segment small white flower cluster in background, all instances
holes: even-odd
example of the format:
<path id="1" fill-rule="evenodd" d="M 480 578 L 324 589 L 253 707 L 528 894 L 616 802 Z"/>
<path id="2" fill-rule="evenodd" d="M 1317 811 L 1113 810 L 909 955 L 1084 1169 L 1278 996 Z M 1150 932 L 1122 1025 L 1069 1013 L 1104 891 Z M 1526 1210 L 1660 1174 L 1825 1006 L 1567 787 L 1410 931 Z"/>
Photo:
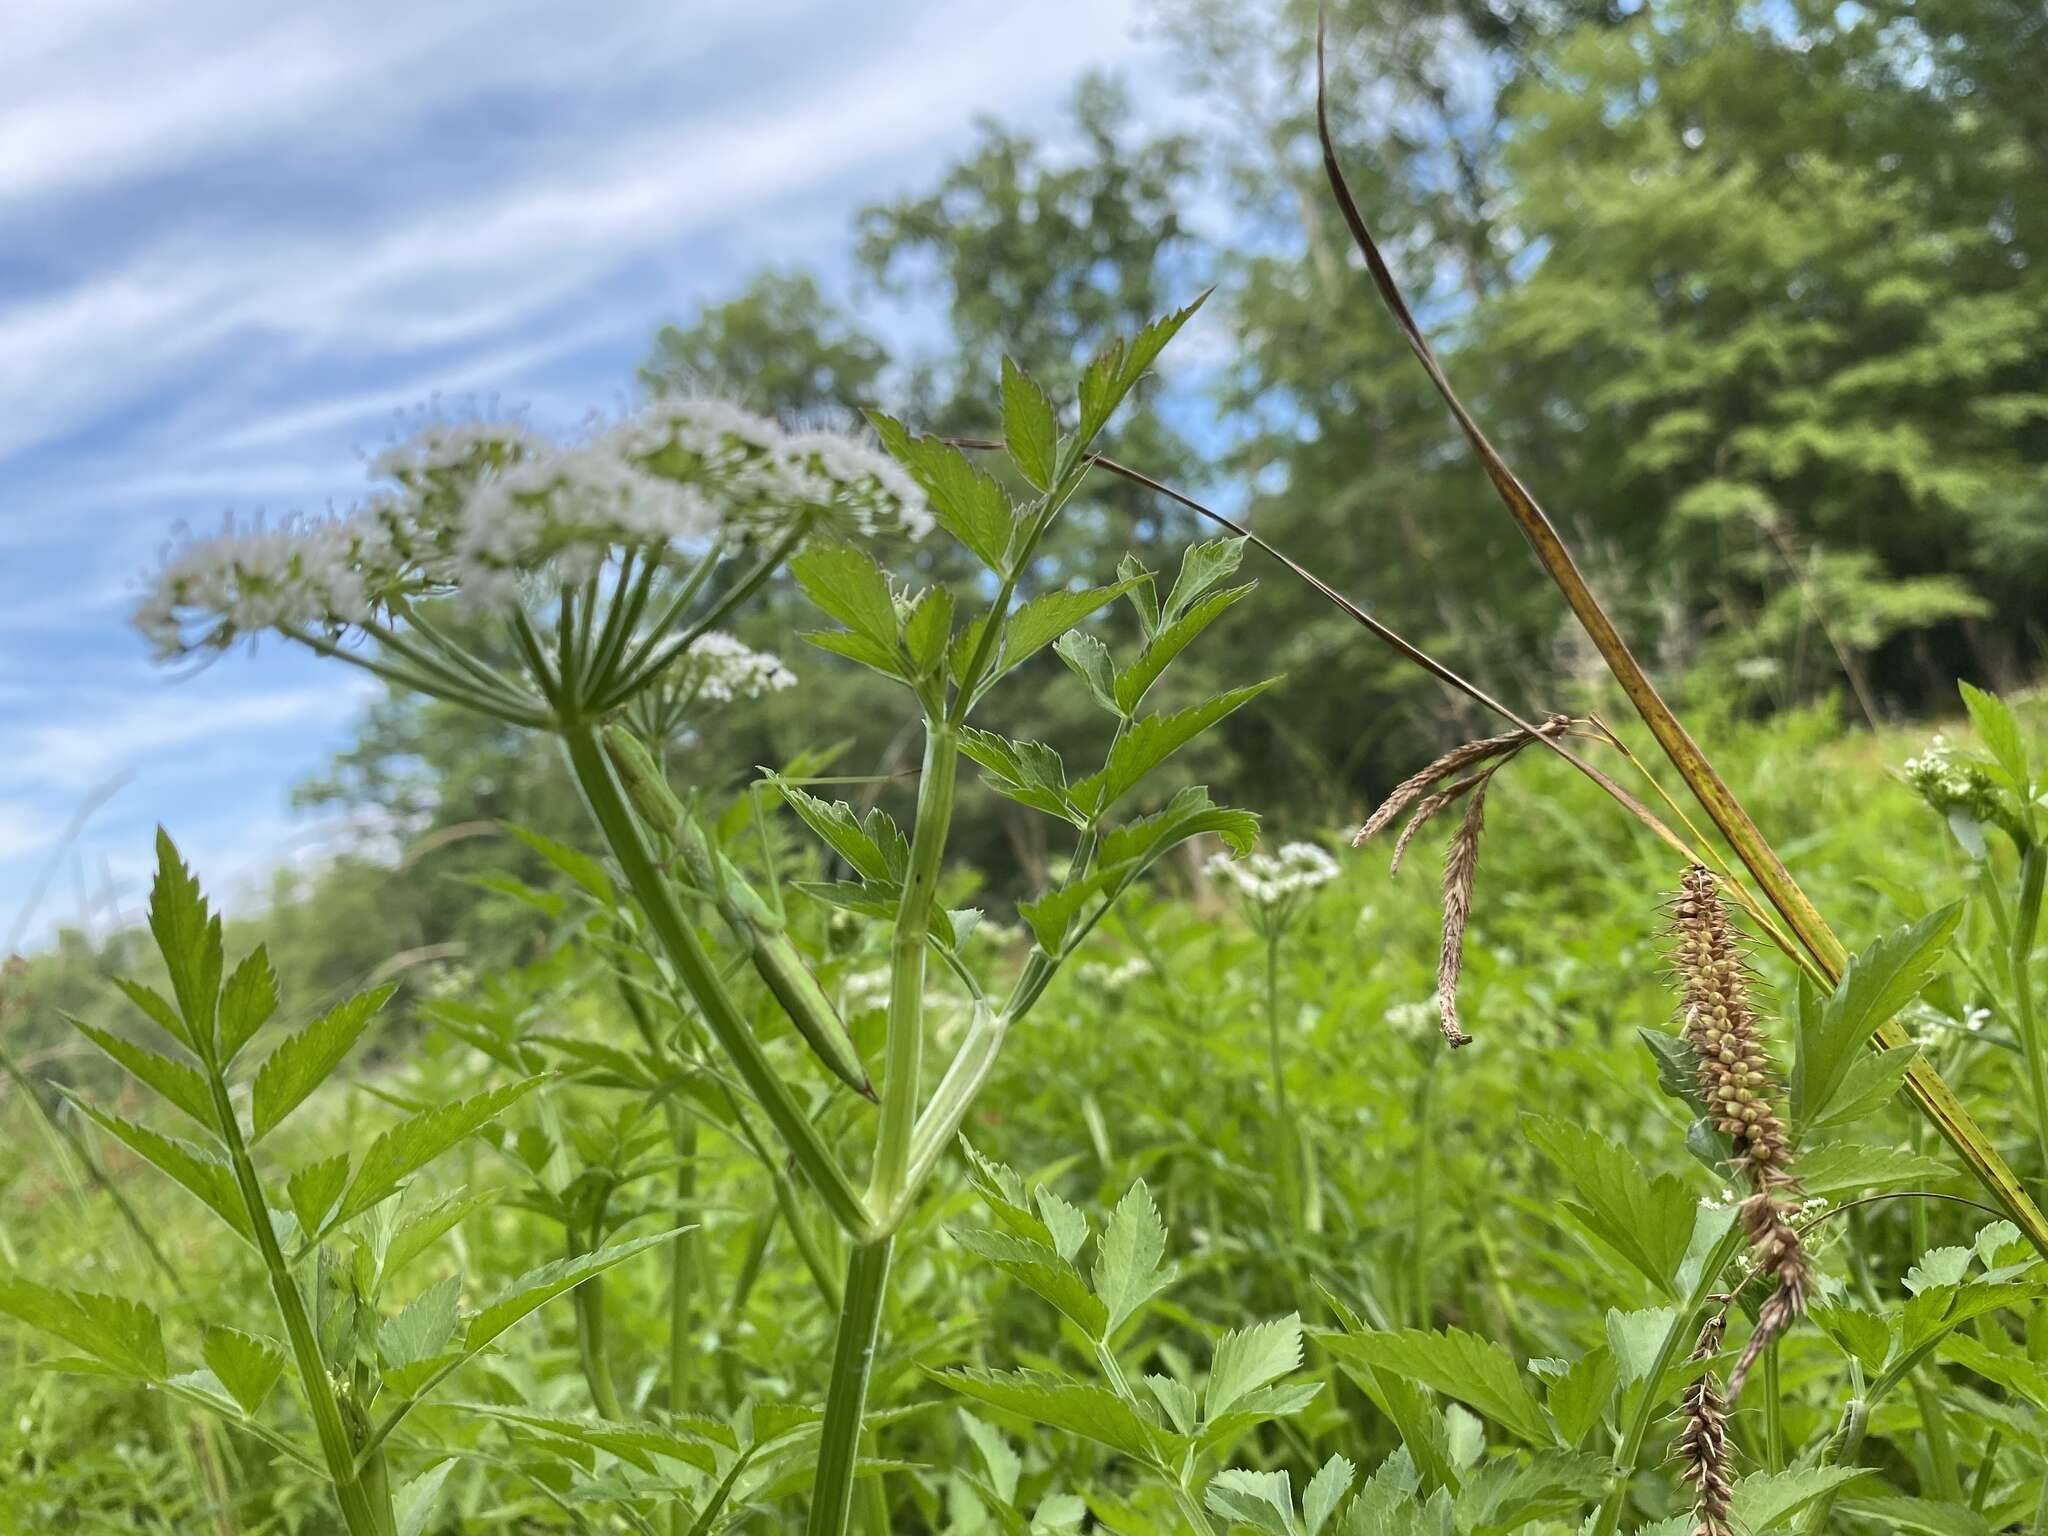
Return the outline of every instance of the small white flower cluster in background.
<path id="1" fill-rule="evenodd" d="M 1394 1034 L 1412 1040 L 1440 1038 L 1439 1009 L 1434 997 L 1427 1000 L 1401 1002 L 1389 1006 L 1383 1013 L 1383 1020 Z"/>
<path id="2" fill-rule="evenodd" d="M 854 1014 L 886 1007 L 891 989 L 891 973 L 887 966 L 849 973 L 843 980 L 841 992 L 842 1006 L 847 1013 Z"/>
<path id="3" fill-rule="evenodd" d="M 2027 835 L 2017 811 L 1982 764 L 1958 752 L 1938 733 L 1924 752 L 1903 762 L 1901 772 L 1909 786 L 1932 808 L 1944 816 L 1961 816 L 1979 823 L 2002 826 L 2024 843 Z"/>
<path id="4" fill-rule="evenodd" d="M 1217 853 L 1204 866 L 1208 875 L 1231 883 L 1246 897 L 1260 906 L 1272 906 L 1337 878 L 1340 871 L 1336 861 L 1324 848 L 1308 842 L 1292 842 L 1282 845 L 1274 855 L 1257 852 L 1235 859 L 1227 853 Z"/>
<path id="5" fill-rule="evenodd" d="M 684 670 L 683 687 L 705 702 L 724 703 L 739 699 L 754 699 L 791 687 L 797 680 L 777 656 L 753 650 L 726 632 L 710 630 L 697 638 L 677 665 Z"/>
<path id="6" fill-rule="evenodd" d="M 807 518 L 823 528 L 864 536 L 888 527 L 921 538 L 933 524 L 921 491 L 891 457 L 862 441 L 821 431 L 794 432 L 717 399 L 661 399 L 620 422 L 596 425 L 579 441 L 555 443 L 514 422 L 431 422 L 372 461 L 372 475 L 394 483 L 345 515 L 237 528 L 187 544 L 170 555 L 133 617 L 161 660 L 226 648 L 242 637 L 269 630 L 334 637 L 366 622 L 395 599 L 453 594 L 490 606 L 516 598 L 522 580 L 544 572 L 565 584 L 583 581 L 624 550 L 669 564 L 701 553 L 724 530 L 771 530 Z"/>
<path id="7" fill-rule="evenodd" d="M 1085 985 L 1110 994 L 1120 993 L 1134 983 L 1143 979 L 1151 973 L 1151 965 L 1141 956 L 1135 956 L 1113 966 L 1098 962 L 1087 962 L 1080 967 L 1078 975 Z"/>

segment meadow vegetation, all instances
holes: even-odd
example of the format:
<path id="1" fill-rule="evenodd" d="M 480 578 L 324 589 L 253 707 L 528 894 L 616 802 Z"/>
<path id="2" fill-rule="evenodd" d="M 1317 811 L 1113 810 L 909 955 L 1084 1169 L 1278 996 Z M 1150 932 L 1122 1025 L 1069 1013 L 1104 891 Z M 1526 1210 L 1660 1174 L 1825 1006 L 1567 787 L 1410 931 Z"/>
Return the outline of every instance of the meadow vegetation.
<path id="1" fill-rule="evenodd" d="M 790 273 L 660 337 L 634 408 L 563 439 L 516 420 L 435 419 L 379 456 L 355 510 L 188 542 L 153 576 L 136 625 L 161 661 L 207 660 L 261 635 L 377 675 L 389 691 L 309 800 L 378 808 L 381 836 L 228 922 L 164 830 L 143 921 L 10 963 L 1 992 L 0 1530 L 710 1533 L 753 1529 L 1322 1536 L 2048 1531 L 2048 1048 L 2037 997 L 2048 721 L 2025 687 L 2047 556 L 2041 211 L 2010 192 L 2042 158 L 2037 105 L 1993 43 L 2005 9 L 1441 8 L 1420 1 L 1339 25 L 1333 94 L 1301 8 L 1172 7 L 1166 27 L 1193 78 L 1242 89 L 1241 129 L 1207 163 L 1299 221 L 1284 259 L 1263 239 L 1208 254 L 1240 357 L 1200 378 L 1230 429 L 1199 449 L 1158 378 L 1202 305 L 1176 220 L 1203 159 L 1181 136 L 1134 144 L 1109 86 L 1080 93 L 1081 158 L 1046 156 L 991 125 L 935 191 L 864 215 L 859 259 L 949 307 L 950 352 L 907 369 Z M 1261 17 L 1302 100 L 1261 96 Z M 1360 70 L 1389 92 L 1371 126 L 1345 123 Z M 1486 67 L 1447 96 L 1445 50 Z"/>

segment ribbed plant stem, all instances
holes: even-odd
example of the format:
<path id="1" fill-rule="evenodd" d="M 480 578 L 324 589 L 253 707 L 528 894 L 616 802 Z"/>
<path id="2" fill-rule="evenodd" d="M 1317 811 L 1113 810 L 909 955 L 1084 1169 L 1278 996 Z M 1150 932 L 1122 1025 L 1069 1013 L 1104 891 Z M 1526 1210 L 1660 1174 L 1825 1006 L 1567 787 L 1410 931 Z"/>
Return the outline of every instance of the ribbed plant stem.
<path id="1" fill-rule="evenodd" d="M 911 1195 L 910 1175 L 913 1135 L 920 1106 L 925 965 L 931 918 L 953 812 L 959 753 L 959 728 L 941 719 L 927 720 L 925 748 L 906 877 L 891 944 L 891 981 L 880 1114 L 867 1207 L 892 1231 Z"/>
<path id="2" fill-rule="evenodd" d="M 2031 961 L 2043 896 L 2044 871 L 2048 871 L 2048 851 L 2037 844 L 2026 849 L 2022 856 L 2019 898 L 2013 916 L 2011 944 L 2009 954 L 2021 1042 L 2029 1074 L 2038 1137 L 2044 1161 L 2044 1176 L 2048 1176 L 2048 1046 L 2041 1041 L 2032 988 Z"/>
<path id="3" fill-rule="evenodd" d="M 893 1239 L 886 1236 L 875 1242 L 855 1245 L 849 1253 L 806 1532 L 808 1536 L 841 1536 L 847 1530 L 871 1371 L 886 1291 Z"/>
<path id="4" fill-rule="evenodd" d="M 215 1114 L 221 1128 L 237 1189 L 267 1274 L 343 1519 L 351 1536 L 394 1536 L 395 1522 L 389 1501 L 374 1502 L 356 1469 L 356 1449 L 344 1421 L 306 1305 L 272 1228 L 269 1208 L 224 1083 L 217 1069 L 208 1073 Z"/>
<path id="5" fill-rule="evenodd" d="M 1380 252 L 1346 182 L 1329 126 L 1322 11 L 1317 39 L 1317 123 L 1327 180 L 1381 298 L 1494 486 L 1507 511 L 1611 673 L 1675 769 L 1807 953 L 1833 983 L 1841 978 L 1849 953 L 1709 759 L 1662 696 L 1590 586 L 1546 511 L 1503 459 L 1455 391 Z M 2048 1221 L 1950 1087 L 1924 1056 L 1915 1056 L 1904 1078 L 1904 1088 L 2039 1251 L 2048 1257 Z M 1872 1034 L 1872 1048 L 1888 1049 L 1911 1044 L 1908 1032 L 1895 1020 L 1888 1020 Z"/>
<path id="6" fill-rule="evenodd" d="M 579 1360 L 595 1408 L 602 1418 L 616 1422 L 623 1420 L 624 1416 L 609 1364 L 606 1335 L 606 1295 L 603 1276 L 594 1276 L 578 1285 L 572 1294 Z M 572 1241 L 568 1246 L 568 1256 L 573 1259 L 583 1251 Z"/>
<path id="7" fill-rule="evenodd" d="M 872 1236 L 873 1225 L 866 1206 L 808 1115 L 771 1064 L 663 876 L 609 762 L 587 723 L 566 721 L 560 729 L 572 769 L 592 813 L 664 953 L 702 1013 L 709 1029 L 761 1106 L 799 1166 L 834 1217 L 855 1241 Z"/>

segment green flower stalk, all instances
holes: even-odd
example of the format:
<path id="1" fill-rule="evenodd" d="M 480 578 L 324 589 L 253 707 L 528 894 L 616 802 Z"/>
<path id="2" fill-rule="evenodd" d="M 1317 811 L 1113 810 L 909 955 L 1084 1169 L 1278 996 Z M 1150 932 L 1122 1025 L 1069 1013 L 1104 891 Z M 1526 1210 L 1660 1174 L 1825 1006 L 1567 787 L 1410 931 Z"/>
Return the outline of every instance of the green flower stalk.
<path id="1" fill-rule="evenodd" d="M 642 821 L 668 839 L 690 881 L 716 907 L 736 943 L 744 948 L 755 971 L 820 1061 L 849 1087 L 874 1101 L 875 1089 L 843 1021 L 787 934 L 782 917 L 763 900 L 729 859 L 712 848 L 709 834 L 676 796 L 652 754 L 625 728 L 614 725 L 603 729 L 603 746 Z"/>

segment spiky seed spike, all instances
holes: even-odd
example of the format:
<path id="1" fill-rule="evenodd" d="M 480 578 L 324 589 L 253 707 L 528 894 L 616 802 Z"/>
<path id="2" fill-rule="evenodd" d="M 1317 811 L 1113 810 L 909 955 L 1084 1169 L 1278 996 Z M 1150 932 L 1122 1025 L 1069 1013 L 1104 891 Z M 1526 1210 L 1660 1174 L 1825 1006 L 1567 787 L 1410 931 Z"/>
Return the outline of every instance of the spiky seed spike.
<path id="1" fill-rule="evenodd" d="M 1681 1476 L 1694 1490 L 1694 1525 L 1689 1536 L 1734 1536 L 1731 1518 L 1732 1488 L 1732 1462 L 1727 1433 L 1726 1406 L 1714 1373 L 1709 1370 L 1687 1385 L 1680 1399 L 1681 1428 L 1672 1448 L 1682 1465 Z M 1719 1351 L 1726 1313 L 1718 1308 L 1707 1317 L 1690 1358 L 1693 1362 L 1709 1359 Z"/>
<path id="2" fill-rule="evenodd" d="M 1750 996 L 1748 972 L 1734 928 L 1711 871 L 1695 865 L 1684 874 L 1672 917 L 1673 967 L 1684 989 L 1684 1038 L 1694 1054 L 1699 1088 L 1717 1128 L 1731 1139 L 1733 1168 L 1751 1187 L 1739 1215 L 1751 1243 L 1756 1272 L 1775 1287 L 1760 1309 L 1753 1333 L 1728 1380 L 1727 1401 L 1736 1401 L 1756 1359 L 1805 1312 L 1813 1284 L 1812 1265 L 1797 1231 L 1787 1221 L 1799 1188 L 1791 1170 L 1792 1144 L 1777 1110 L 1778 1076 Z"/>

